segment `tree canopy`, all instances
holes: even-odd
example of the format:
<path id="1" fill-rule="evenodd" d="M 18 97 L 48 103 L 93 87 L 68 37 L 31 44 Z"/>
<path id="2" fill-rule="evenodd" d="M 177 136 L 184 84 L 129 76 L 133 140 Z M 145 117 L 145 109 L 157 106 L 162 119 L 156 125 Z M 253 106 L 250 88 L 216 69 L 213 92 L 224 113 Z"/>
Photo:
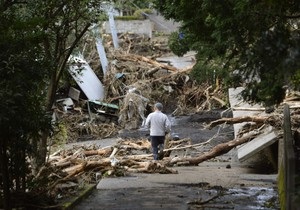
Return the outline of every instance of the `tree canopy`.
<path id="1" fill-rule="evenodd" d="M 284 97 L 285 88 L 299 89 L 300 57 L 300 36 L 299 32 L 300 20 L 300 2 L 296 0 L 286 1 L 273 0 L 263 1 L 233 0 L 220 1 L 200 0 L 183 1 L 181 0 L 156 0 L 155 6 L 166 18 L 173 19 L 181 23 L 181 28 L 175 40 L 173 37 L 173 46 L 179 51 L 177 54 L 182 55 L 188 50 L 193 50 L 197 51 L 197 64 L 194 73 L 199 77 L 204 76 L 204 71 L 214 71 L 221 74 L 226 70 L 226 74 L 230 75 L 230 86 L 245 86 L 244 97 L 250 101 L 262 102 L 266 105 L 271 105 L 280 103 Z M 188 45 L 188 48 L 180 48 L 182 41 Z"/>

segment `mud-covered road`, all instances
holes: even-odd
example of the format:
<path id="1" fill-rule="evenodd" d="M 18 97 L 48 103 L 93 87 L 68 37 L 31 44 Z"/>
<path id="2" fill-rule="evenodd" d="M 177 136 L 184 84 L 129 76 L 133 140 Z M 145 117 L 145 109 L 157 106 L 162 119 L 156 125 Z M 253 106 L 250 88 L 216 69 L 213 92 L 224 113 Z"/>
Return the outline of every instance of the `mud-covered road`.
<path id="1" fill-rule="evenodd" d="M 276 181 L 276 174 L 262 174 L 258 173 L 255 167 L 242 164 L 235 160 L 234 155 L 234 150 L 229 153 L 202 163 L 198 166 L 180 167 L 174 167 L 178 172 L 178 174 L 132 174 L 128 177 L 110 178 L 105 178 L 100 181 L 97 187 L 90 196 L 77 205 L 76 210 L 113 209 L 143 210 L 168 209 L 238 209 L 264 209 L 269 210 L 279 209 Z M 233 139 L 233 130 L 232 126 L 219 126 L 210 130 L 205 129 L 205 124 L 213 120 L 220 118 L 221 110 L 216 111 L 200 113 L 185 116 L 175 117 L 169 116 L 172 123 L 172 136 L 176 135 L 181 139 L 186 138 L 190 138 L 193 144 L 204 142 L 212 138 L 211 144 L 207 146 L 207 150 L 220 143 Z M 123 131 L 117 136 L 123 138 L 139 138 L 146 135 L 147 131 L 139 130 Z"/>

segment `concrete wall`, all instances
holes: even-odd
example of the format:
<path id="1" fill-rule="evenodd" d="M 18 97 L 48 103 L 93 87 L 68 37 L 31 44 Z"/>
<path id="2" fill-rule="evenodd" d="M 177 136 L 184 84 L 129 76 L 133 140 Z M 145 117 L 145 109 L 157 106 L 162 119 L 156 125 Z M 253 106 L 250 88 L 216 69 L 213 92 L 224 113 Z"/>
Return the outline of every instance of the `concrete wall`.
<path id="1" fill-rule="evenodd" d="M 150 20 L 132 20 L 128 21 L 120 20 L 115 20 L 116 27 L 118 35 L 120 33 L 127 33 L 142 34 L 150 38 L 152 38 L 153 24 Z M 107 21 L 103 23 L 103 27 L 104 33 L 111 33 L 110 26 L 108 21 Z"/>

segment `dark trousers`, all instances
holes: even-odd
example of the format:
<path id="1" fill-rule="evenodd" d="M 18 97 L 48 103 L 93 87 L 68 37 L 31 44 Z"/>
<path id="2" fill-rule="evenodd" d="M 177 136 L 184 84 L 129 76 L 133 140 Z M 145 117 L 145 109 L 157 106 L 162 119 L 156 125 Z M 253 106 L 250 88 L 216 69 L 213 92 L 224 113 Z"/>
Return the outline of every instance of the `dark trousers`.
<path id="1" fill-rule="evenodd" d="M 161 144 L 161 149 L 163 149 L 164 142 L 165 140 L 165 136 L 151 136 L 151 144 L 153 152 L 153 156 L 154 160 L 158 160 L 158 149 L 160 148 L 158 148 Z M 161 150 L 160 152 L 162 152 Z"/>

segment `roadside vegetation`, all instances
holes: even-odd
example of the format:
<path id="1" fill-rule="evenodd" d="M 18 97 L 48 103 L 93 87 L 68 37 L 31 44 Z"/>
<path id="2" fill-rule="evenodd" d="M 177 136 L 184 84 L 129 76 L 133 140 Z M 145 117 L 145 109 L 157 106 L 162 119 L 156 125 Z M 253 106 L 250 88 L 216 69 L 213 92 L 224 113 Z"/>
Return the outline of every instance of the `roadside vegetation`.
<path id="1" fill-rule="evenodd" d="M 166 18 L 170 18 L 182 23 L 179 33 L 173 33 L 170 45 L 175 53 L 179 56 L 185 54 L 189 50 L 193 50 L 197 51 L 197 65 L 194 67 L 195 75 L 200 78 L 215 71 L 216 77 L 226 78 L 225 82 L 232 87 L 241 86 L 247 87 L 243 95 L 248 101 L 261 102 L 268 106 L 280 103 L 284 97 L 286 89 L 295 90 L 299 90 L 299 68 L 300 64 L 299 60 L 300 52 L 299 54 L 300 37 L 299 32 L 300 18 L 299 13 L 300 9 L 300 5 L 299 1 L 265 1 L 259 2 L 234 0 L 232 1 L 218 1 L 218 2 L 206 0 L 197 1 L 163 0 L 155 0 L 156 7 Z"/>

